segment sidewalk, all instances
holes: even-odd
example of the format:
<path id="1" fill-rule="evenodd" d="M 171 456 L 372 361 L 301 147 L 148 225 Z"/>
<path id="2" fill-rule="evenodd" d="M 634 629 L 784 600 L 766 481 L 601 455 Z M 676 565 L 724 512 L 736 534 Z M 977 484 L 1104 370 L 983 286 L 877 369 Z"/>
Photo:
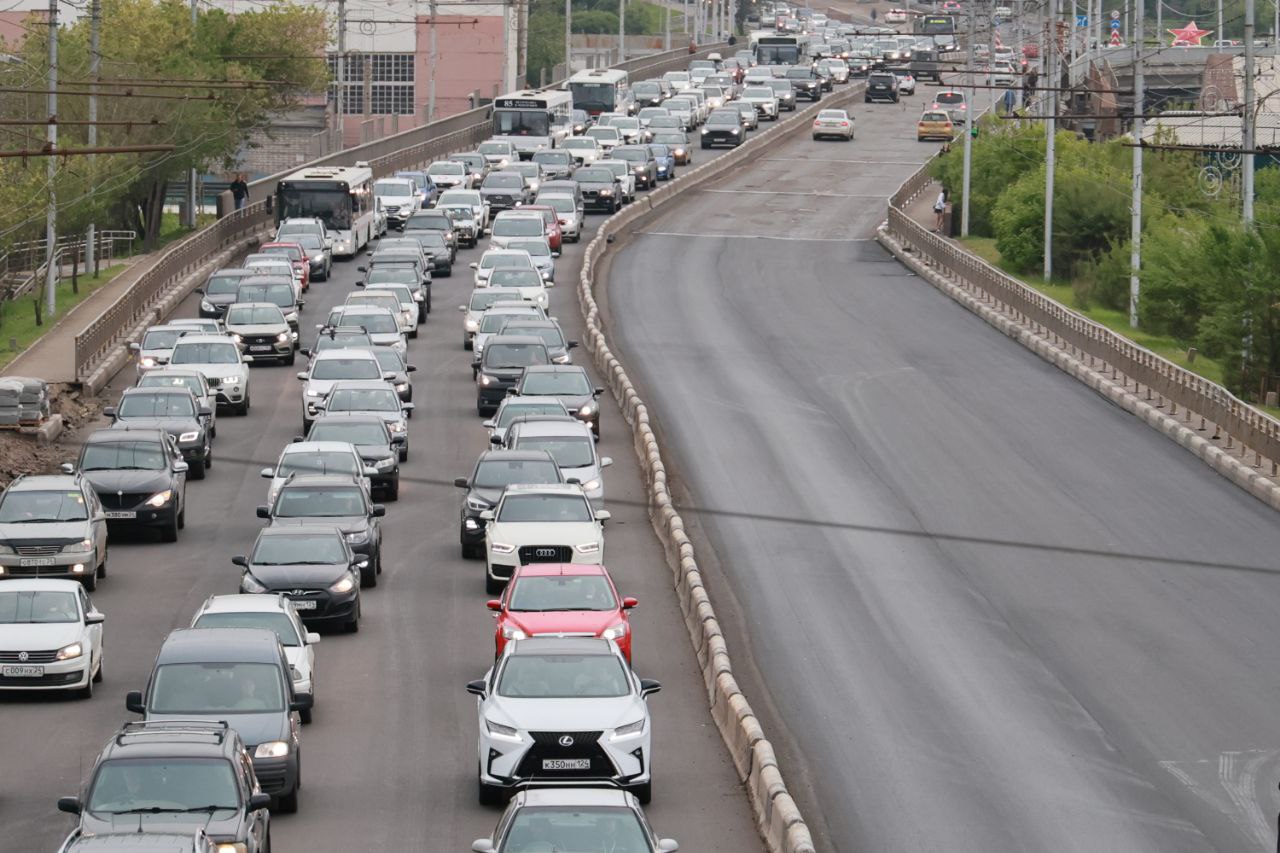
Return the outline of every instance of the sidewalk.
<path id="1" fill-rule="evenodd" d="M 50 382 L 70 382 L 74 380 L 75 336 L 87 325 L 91 318 L 103 312 L 134 284 L 159 253 L 155 252 L 135 256 L 126 262 L 126 267 L 109 282 L 91 294 L 65 314 L 57 318 L 54 324 L 35 342 L 15 358 L 4 370 L 5 374 L 38 377 Z"/>

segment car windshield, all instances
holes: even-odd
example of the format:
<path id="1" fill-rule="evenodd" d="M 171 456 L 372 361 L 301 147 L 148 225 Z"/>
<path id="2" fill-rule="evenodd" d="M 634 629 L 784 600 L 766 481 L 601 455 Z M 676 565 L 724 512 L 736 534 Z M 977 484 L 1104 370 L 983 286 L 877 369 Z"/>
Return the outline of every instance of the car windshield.
<path id="1" fill-rule="evenodd" d="M 413 195 L 413 187 L 410 181 L 404 180 L 382 180 L 374 183 L 373 191 L 375 196 L 380 197 L 403 197 Z"/>
<path id="2" fill-rule="evenodd" d="M 490 279 L 490 287 L 497 286 L 507 288 L 519 288 L 540 287 L 544 286 L 541 275 L 535 270 L 524 268 L 520 269 L 505 269 L 495 270 Z"/>
<path id="3" fill-rule="evenodd" d="M 344 451 L 308 451 L 285 453 L 274 476 L 281 478 L 285 478 L 292 474 L 304 475 L 309 474 L 358 474 L 361 470 L 353 453 Z"/>
<path id="4" fill-rule="evenodd" d="M 552 195 L 539 199 L 553 208 L 559 213 L 573 214 L 577 208 L 576 202 L 572 197 L 559 195 Z"/>
<path id="5" fill-rule="evenodd" d="M 123 397 L 118 409 L 118 416 L 122 418 L 194 418 L 196 414 L 194 402 L 190 396 L 172 393 L 132 393 Z"/>
<path id="6" fill-rule="evenodd" d="M 949 115 L 943 112 L 927 112 L 922 114 L 921 121 L 926 122 L 949 123 L 950 119 Z"/>
<path id="7" fill-rule="evenodd" d="M 524 182 L 523 177 L 517 173 L 509 173 L 495 172 L 487 176 L 482 183 L 482 187 L 489 188 L 522 189 Z"/>
<path id="8" fill-rule="evenodd" d="M 499 218 L 495 221 L 491 232 L 493 236 L 541 236 L 544 232 L 544 225 L 540 218 L 536 219 L 528 216 Z"/>
<path id="9" fill-rule="evenodd" d="M 371 289 L 366 286 L 366 293 L 379 293 L 384 292 L 394 294 L 402 308 L 408 308 L 415 302 L 409 288 L 405 287 L 402 283 L 380 283 L 381 287 Z"/>
<path id="10" fill-rule="evenodd" d="M 618 141 L 620 138 L 620 131 L 614 127 L 593 127 L 586 131 L 585 136 L 598 140 Z"/>
<path id="11" fill-rule="evenodd" d="M 535 153 L 532 159 L 534 163 L 550 165 L 568 165 L 570 161 L 568 153 L 560 152 L 544 151 Z M 568 144 L 571 140 L 566 140 L 560 144 L 562 148 L 570 148 L 574 146 Z"/>
<path id="12" fill-rule="evenodd" d="M 497 521 L 518 523 L 529 522 L 587 522 L 593 519 L 589 505 L 581 495 L 508 494 L 497 513 Z"/>
<path id="13" fill-rule="evenodd" d="M 594 137 L 589 138 L 573 138 L 564 140 L 561 144 L 562 148 L 570 150 L 582 149 L 585 150 L 596 150 L 598 147 Z"/>
<path id="14" fill-rule="evenodd" d="M 326 402 L 326 410 L 332 412 L 357 411 L 396 412 L 401 411 L 401 403 L 394 389 L 368 389 L 340 388 L 331 392 Z"/>
<path id="15" fill-rule="evenodd" d="M 762 86 L 760 87 L 753 87 L 745 89 L 742 96 L 744 98 L 761 98 L 770 99 L 774 97 L 772 88 Z"/>
<path id="16" fill-rule="evenodd" d="M 314 423 L 309 439 L 313 441 L 332 441 L 345 442 L 354 445 L 387 445 L 388 440 L 385 428 L 380 421 L 338 422 L 321 420 Z"/>
<path id="17" fill-rule="evenodd" d="M 281 712 L 285 710 L 284 693 L 280 666 L 266 663 L 232 662 L 228 663 L 175 663 L 159 665 L 154 675 L 147 710 L 153 714 L 183 714 L 260 713 Z"/>
<path id="18" fill-rule="evenodd" d="M 686 140 L 683 133 L 659 133 L 654 136 L 654 142 L 679 147 L 686 144 Z"/>
<path id="19" fill-rule="evenodd" d="M 838 110 L 824 110 L 819 113 L 818 118 L 820 119 L 843 120 L 847 120 L 848 116 L 844 111 Z"/>
<path id="20" fill-rule="evenodd" d="M 178 339 L 189 331 L 188 329 L 154 329 L 146 332 L 141 344 L 141 350 L 157 350 L 172 349 Z"/>
<path id="21" fill-rule="evenodd" d="M 634 162 L 643 163 L 651 157 L 647 151 L 631 150 L 623 150 L 615 149 L 611 156 L 614 159 L 621 159 L 630 162 Z"/>
<path id="22" fill-rule="evenodd" d="M 240 364 L 240 358 L 239 351 L 234 343 L 228 342 L 216 342 L 182 343 L 175 346 L 170 363 L 175 364 Z"/>
<path id="23" fill-rule="evenodd" d="M 326 565 L 346 562 L 346 552 L 336 535 L 264 535 L 259 537 L 250 559 L 254 565 Z"/>
<path id="24" fill-rule="evenodd" d="M 519 577 L 510 596 L 508 607 L 511 611 L 532 612 L 555 611 L 609 611 L 617 609 L 618 603 L 607 579 L 600 575 L 567 575 L 539 576 Z"/>
<path id="25" fill-rule="evenodd" d="M 330 325 L 357 327 L 363 327 L 369 334 L 386 334 L 399 333 L 400 329 L 399 324 L 395 318 L 386 312 L 361 312 L 338 311 L 330 321 Z M 349 378 L 375 378 L 370 376 L 348 377 Z"/>
<path id="26" fill-rule="evenodd" d="M 109 442 L 92 443 L 85 446 L 79 467 L 86 472 L 98 470 L 162 470 L 166 468 L 166 455 L 160 445 L 154 441 L 113 441 Z"/>
<path id="27" fill-rule="evenodd" d="M 367 285 L 390 283 L 406 284 L 417 286 L 422 278 L 410 267 L 391 267 L 381 266 L 371 269 L 366 280 Z"/>
<path id="28" fill-rule="evenodd" d="M 276 305 L 264 306 L 236 306 L 229 309 L 225 319 L 228 326 L 247 325 L 285 325 L 284 315 Z"/>
<path id="29" fill-rule="evenodd" d="M 589 654 L 533 655 L 511 655 L 502 669 L 496 691 L 498 695 L 513 698 L 535 698 L 620 697 L 630 694 L 630 685 L 622 661 L 613 655 Z"/>
<path id="30" fill-rule="evenodd" d="M 282 489 L 274 510 L 274 516 L 283 518 L 300 517 L 353 517 L 366 515 L 364 494 L 358 486 L 311 487 L 303 485 L 291 485 Z"/>
<path id="31" fill-rule="evenodd" d="M 538 372 L 526 374 L 521 385 L 521 393 L 532 396 L 583 395 L 591 395 L 593 387 L 584 374 L 576 371 Z"/>
<path id="32" fill-rule="evenodd" d="M 731 112 L 722 112 L 718 111 L 712 114 L 707 121 L 706 124 L 710 126 L 723 126 L 735 128 L 739 126 L 741 119 L 736 109 Z"/>
<path id="33" fill-rule="evenodd" d="M 375 359 L 365 357 L 357 358 L 344 358 L 338 357 L 318 360 L 312 369 L 311 378 L 319 380 L 360 379 L 381 379 L 381 371 Z"/>
<path id="34" fill-rule="evenodd" d="M 244 275 L 224 275 L 214 274 L 208 280 L 205 285 L 205 291 L 207 295 L 219 295 L 235 293 Z"/>
<path id="35" fill-rule="evenodd" d="M 487 312 L 483 315 L 478 331 L 487 334 L 495 334 L 499 332 L 514 318 L 525 318 L 537 316 L 532 312 L 509 313 L 505 312 Z M 541 285 L 541 277 L 539 276 L 539 285 Z"/>
<path id="36" fill-rule="evenodd" d="M 551 257 L 551 251 L 548 242 L 540 236 L 536 237 L 538 238 L 514 240 L 508 244 L 509 248 L 516 249 L 526 252 L 533 257 Z M 539 228 L 539 234 L 541 234 L 541 228 Z"/>
<path id="37" fill-rule="evenodd" d="M 87 812 L 109 814 L 136 813 L 140 822 L 142 813 L 159 812 L 198 812 L 240 809 L 240 800 L 232 765 L 223 758 L 139 758 L 135 759 L 114 759 L 102 762 L 95 775 L 85 808 Z"/>
<path id="38" fill-rule="evenodd" d="M 38 491 L 8 491 L 0 502 L 0 523 L 23 523 L 85 521 L 88 517 L 84 497 L 78 490 L 42 490 Z"/>
<path id="39" fill-rule="evenodd" d="M 486 253 L 481 259 L 479 265 L 480 269 L 493 269 L 498 267 L 531 268 L 532 266 L 530 258 L 526 254 L 506 253 Z"/>
<path id="40" fill-rule="evenodd" d="M 578 169 L 573 178 L 580 183 L 612 183 L 614 179 L 614 173 L 605 167 L 592 167 Z M 616 159 L 626 159 L 622 152 L 615 151 L 612 156 Z"/>
<path id="41" fill-rule="evenodd" d="M 629 165 L 624 161 L 611 159 L 602 161 L 598 165 L 599 168 L 606 169 L 615 177 L 620 177 L 629 174 Z"/>
<path id="42" fill-rule="evenodd" d="M 300 245 L 309 253 L 319 253 L 322 248 L 321 240 L 317 237 L 309 234 L 305 235 L 300 234 L 293 236 L 292 241 Z"/>
<path id="43" fill-rule="evenodd" d="M 568 412 L 563 405 L 557 402 L 517 403 L 511 402 L 502 406 L 500 411 L 496 417 L 496 424 L 500 429 L 508 426 L 518 417 L 538 415 L 554 415 L 567 416 Z"/>
<path id="44" fill-rule="evenodd" d="M 965 97 L 962 93 L 954 92 L 942 92 L 935 95 L 935 101 L 941 104 L 952 105 L 963 104 L 965 101 Z"/>
<path id="45" fill-rule="evenodd" d="M 433 177 L 440 176 L 460 176 L 465 175 L 465 167 L 462 163 L 454 162 L 442 162 L 440 163 L 433 163 L 427 170 L 427 174 Z"/>
<path id="46" fill-rule="evenodd" d="M 315 346 L 312 351 L 313 355 L 328 350 L 350 348 L 372 350 L 381 348 L 374 345 L 368 334 L 350 328 L 336 329 L 330 329 L 319 336 Z M 371 377 L 357 377 L 361 378 L 373 378 Z"/>
<path id="47" fill-rule="evenodd" d="M 667 146 L 663 144 L 650 144 L 649 148 L 655 157 L 665 157 L 669 155 L 669 150 Z"/>
<path id="48" fill-rule="evenodd" d="M 75 593 L 71 592 L 41 590 L 36 591 L 0 591 L 0 624 L 39 624 L 79 622 L 79 615 Z"/>
<path id="49" fill-rule="evenodd" d="M 197 376 L 177 376 L 156 371 L 149 371 L 142 376 L 137 387 L 160 387 L 185 388 L 198 397 L 206 394 Z"/>
<path id="50" fill-rule="evenodd" d="M 512 368 L 548 364 L 545 344 L 490 343 L 484 350 L 483 361 L 485 367 L 492 368 Z"/>
<path id="51" fill-rule="evenodd" d="M 479 463 L 471 482 L 472 486 L 478 488 L 500 488 L 515 484 L 548 484 L 561 482 L 558 469 L 553 460 L 536 459 L 532 460 L 486 459 Z"/>
<path id="52" fill-rule="evenodd" d="M 405 228 L 406 232 L 423 230 L 424 231 L 442 231 L 447 230 L 452 226 L 446 214 L 440 213 L 415 214 L 407 220 Z"/>
<path id="53" fill-rule="evenodd" d="M 300 647 L 302 643 L 293 622 L 285 613 L 264 611 L 251 611 L 247 612 L 214 612 L 206 613 L 199 617 L 193 627 L 198 628 L 260 628 L 274 631 L 285 647 Z M 302 538 L 300 537 L 278 537 L 282 538 Z"/>
<path id="54" fill-rule="evenodd" d="M 506 154 L 510 153 L 510 143 L 500 142 L 486 142 L 479 145 L 476 150 L 482 154 Z"/>
<path id="55" fill-rule="evenodd" d="M 563 436 L 521 436 L 516 443 L 519 450 L 547 450 L 560 468 L 573 468 L 584 467 L 594 464 L 595 460 L 594 448 L 591 439 Z"/>

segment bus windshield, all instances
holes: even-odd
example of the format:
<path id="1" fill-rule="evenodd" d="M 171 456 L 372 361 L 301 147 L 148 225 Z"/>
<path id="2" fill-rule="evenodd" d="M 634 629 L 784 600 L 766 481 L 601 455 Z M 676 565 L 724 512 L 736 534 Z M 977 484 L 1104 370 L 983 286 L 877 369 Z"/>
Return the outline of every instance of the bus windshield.
<path id="1" fill-rule="evenodd" d="M 298 184 L 285 184 L 279 190 L 279 219 L 318 217 L 329 230 L 349 230 L 352 226 L 352 201 L 349 194 L 345 190 L 333 188 L 313 188 Z"/>
<path id="2" fill-rule="evenodd" d="M 756 48 L 757 63 L 764 65 L 793 65 L 799 63 L 800 55 L 798 45 L 758 44 Z"/>
<path id="3" fill-rule="evenodd" d="M 550 115 L 544 110 L 520 110 L 502 109 L 493 111 L 493 131 L 494 135 L 534 136 L 545 137 L 550 135 Z"/>
<path id="4" fill-rule="evenodd" d="M 590 111 L 610 111 L 614 109 L 616 102 L 617 87 L 612 84 L 601 82 L 576 82 L 570 81 L 569 88 L 572 94 L 574 108 Z"/>

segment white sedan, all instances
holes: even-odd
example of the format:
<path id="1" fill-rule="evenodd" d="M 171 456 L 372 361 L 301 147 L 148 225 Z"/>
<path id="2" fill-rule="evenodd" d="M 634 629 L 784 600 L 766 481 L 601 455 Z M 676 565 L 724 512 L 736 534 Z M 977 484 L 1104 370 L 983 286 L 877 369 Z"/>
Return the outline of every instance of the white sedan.
<path id="1" fill-rule="evenodd" d="M 831 109 L 823 109 L 815 119 L 812 128 L 812 138 L 816 140 L 826 137 L 833 137 L 851 141 L 854 137 L 854 124 L 853 119 L 845 110 Z"/>
<path id="2" fill-rule="evenodd" d="M 102 681 L 104 616 L 95 608 L 81 583 L 73 580 L 51 579 L 12 579 L 0 581 L 0 690 L 75 690 L 81 698 L 91 698 L 95 683 Z"/>

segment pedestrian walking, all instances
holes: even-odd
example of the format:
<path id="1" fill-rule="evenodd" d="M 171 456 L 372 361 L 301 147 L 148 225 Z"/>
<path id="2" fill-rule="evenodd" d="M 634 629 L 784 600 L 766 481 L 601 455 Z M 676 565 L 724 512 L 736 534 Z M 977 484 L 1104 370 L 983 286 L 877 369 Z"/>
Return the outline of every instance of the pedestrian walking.
<path id="1" fill-rule="evenodd" d="M 1003 99 L 1004 111 L 1004 115 L 1009 115 L 1013 112 L 1015 101 L 1014 89 L 1010 88 L 1005 90 L 1005 94 Z"/>
<path id="2" fill-rule="evenodd" d="M 246 207 L 249 191 L 245 173 L 237 173 L 228 188 L 232 194 L 234 202 L 234 207 L 237 211 Z"/>
<path id="3" fill-rule="evenodd" d="M 935 233 L 942 233 L 944 222 L 944 216 L 947 204 L 947 192 L 945 188 L 940 191 L 934 206 L 935 218 Z"/>

